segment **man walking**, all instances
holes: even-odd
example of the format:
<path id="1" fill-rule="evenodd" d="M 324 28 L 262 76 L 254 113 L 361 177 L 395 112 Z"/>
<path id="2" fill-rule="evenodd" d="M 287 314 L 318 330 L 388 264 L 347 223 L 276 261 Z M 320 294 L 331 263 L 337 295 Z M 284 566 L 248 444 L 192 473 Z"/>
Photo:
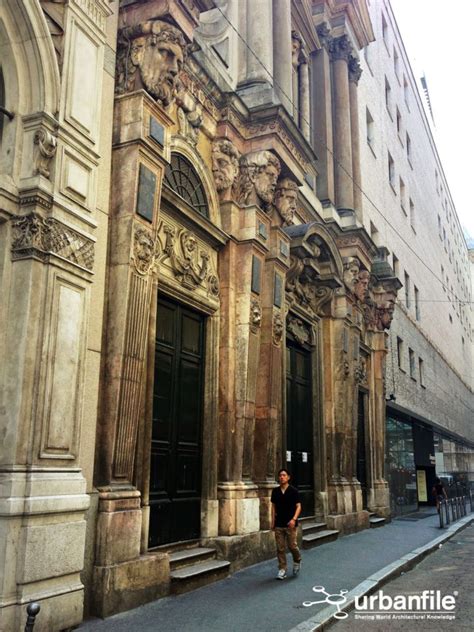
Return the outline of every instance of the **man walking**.
<path id="1" fill-rule="evenodd" d="M 298 490 L 289 484 L 290 479 L 290 475 L 287 470 L 283 468 L 278 472 L 279 486 L 273 489 L 271 498 L 272 506 L 272 529 L 274 529 L 277 552 L 279 570 L 276 578 L 283 581 L 287 576 L 286 544 L 287 544 L 293 558 L 293 575 L 297 576 L 300 570 L 301 556 L 297 543 L 297 534 L 298 518 L 301 512 L 301 504 Z"/>

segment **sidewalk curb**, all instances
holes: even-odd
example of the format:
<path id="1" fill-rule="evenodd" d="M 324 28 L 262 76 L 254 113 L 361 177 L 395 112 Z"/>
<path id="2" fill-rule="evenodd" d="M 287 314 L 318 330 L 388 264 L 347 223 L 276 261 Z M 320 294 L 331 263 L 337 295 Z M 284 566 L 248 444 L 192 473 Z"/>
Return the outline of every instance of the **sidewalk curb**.
<path id="1" fill-rule="evenodd" d="M 443 534 L 425 545 L 414 550 L 376 572 L 347 593 L 345 605 L 341 610 L 347 613 L 354 608 L 355 598 L 370 594 L 398 575 L 411 569 L 429 554 L 438 549 L 440 545 L 447 541 L 474 521 L 474 513 L 461 519 L 444 530 Z M 336 611 L 335 606 L 328 606 L 313 617 L 292 628 L 289 632 L 318 632 L 324 630 L 337 621 L 333 616 Z"/>

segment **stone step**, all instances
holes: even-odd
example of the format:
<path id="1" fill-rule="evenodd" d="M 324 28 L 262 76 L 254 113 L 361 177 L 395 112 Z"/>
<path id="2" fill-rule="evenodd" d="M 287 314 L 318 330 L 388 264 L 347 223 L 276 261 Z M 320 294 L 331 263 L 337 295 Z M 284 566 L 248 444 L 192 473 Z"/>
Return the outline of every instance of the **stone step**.
<path id="1" fill-rule="evenodd" d="M 186 549 L 191 549 L 199 547 L 200 541 L 199 539 L 194 539 L 192 540 L 178 541 L 162 545 L 155 547 L 149 549 L 149 551 L 154 552 L 166 553 L 170 554 L 176 551 L 180 551 Z"/>
<path id="2" fill-rule="evenodd" d="M 307 521 L 309 522 L 305 522 L 300 526 L 302 526 L 302 530 L 303 536 L 313 533 L 315 533 L 324 530 L 327 526 L 327 524 L 323 522 L 316 522 L 312 521 L 312 522 Z"/>
<path id="3" fill-rule="evenodd" d="M 369 523 L 371 528 L 375 528 L 380 527 L 385 525 L 386 521 L 386 519 L 382 517 L 372 516 L 369 519 Z"/>
<path id="4" fill-rule="evenodd" d="M 170 572 L 171 588 L 172 594 L 181 594 L 209 584 L 224 578 L 228 576 L 230 565 L 230 561 L 213 559 L 201 562 L 173 570 Z"/>
<path id="5" fill-rule="evenodd" d="M 303 536 L 302 540 L 304 549 L 315 547 L 329 542 L 334 540 L 338 538 L 339 530 L 322 530 L 315 533 L 308 534 Z"/>
<path id="6" fill-rule="evenodd" d="M 216 550 L 211 548 L 195 547 L 196 548 L 184 549 L 175 551 L 169 554 L 170 566 L 171 571 L 186 566 L 210 559 L 214 559 L 216 556 Z"/>

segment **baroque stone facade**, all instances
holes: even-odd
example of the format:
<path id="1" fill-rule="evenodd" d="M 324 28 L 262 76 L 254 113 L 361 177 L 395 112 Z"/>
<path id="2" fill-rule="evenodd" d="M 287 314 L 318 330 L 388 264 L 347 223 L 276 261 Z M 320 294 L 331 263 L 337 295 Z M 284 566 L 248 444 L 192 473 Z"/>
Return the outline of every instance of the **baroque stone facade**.
<path id="1" fill-rule="evenodd" d="M 90 614 L 106 616 L 171 593 L 170 549 L 178 542 L 196 541 L 230 562 L 231 571 L 273 555 L 270 496 L 278 468 L 288 466 L 302 494 L 304 513 L 345 533 L 368 527 L 370 510 L 389 516 L 388 484 L 384 477 L 386 366 L 387 342 L 401 283 L 388 263 L 384 244 L 376 243 L 364 225 L 358 119 L 359 52 L 374 38 L 365 3 L 294 2 L 224 3 L 218 11 L 206 0 L 104 2 L 100 0 L 24 3 L 17 16 L 14 0 L 6 0 L 0 10 L 2 51 L 16 72 L 0 61 L 7 110 L 15 113 L 0 129 L 0 242 L 5 248 L 0 273 L 8 300 L 0 311 L 4 363 L 1 430 L 7 438 L 0 462 L 0 505 L 8 508 L 7 544 L 0 561 L 8 569 L 0 583 L 0 628 L 22 629 L 25 599 L 42 601 L 36 630 L 68 629 Z M 13 54 L 13 43 L 23 41 L 18 23 L 33 29 L 36 64 L 23 66 Z M 245 47 L 222 16 L 236 21 L 252 5 Z M 23 549 L 14 563 L 8 551 L 21 539 Z M 57 565 L 49 542 L 63 543 Z M 29 77 L 40 89 L 28 93 Z"/>

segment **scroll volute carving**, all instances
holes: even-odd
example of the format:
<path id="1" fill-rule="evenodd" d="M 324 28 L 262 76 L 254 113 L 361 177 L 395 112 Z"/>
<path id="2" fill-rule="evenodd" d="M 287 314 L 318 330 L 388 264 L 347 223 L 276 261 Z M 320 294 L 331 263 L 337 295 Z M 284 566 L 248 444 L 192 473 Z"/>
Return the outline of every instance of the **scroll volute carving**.
<path id="1" fill-rule="evenodd" d="M 116 92 L 120 94 L 140 89 L 144 89 L 159 103 L 167 107 L 175 100 L 178 83 L 178 75 L 182 68 L 187 52 L 187 46 L 182 32 L 174 26 L 161 20 L 148 20 L 133 26 L 126 27 L 119 32 L 116 74 Z"/>
<path id="2" fill-rule="evenodd" d="M 310 225 L 289 227 L 286 231 L 292 239 L 290 268 L 287 274 L 286 289 L 290 303 L 295 302 L 312 314 L 323 315 L 337 288 L 343 285 L 339 279 L 342 274 L 342 261 L 336 262 L 332 251 L 320 230 L 314 231 Z"/>

